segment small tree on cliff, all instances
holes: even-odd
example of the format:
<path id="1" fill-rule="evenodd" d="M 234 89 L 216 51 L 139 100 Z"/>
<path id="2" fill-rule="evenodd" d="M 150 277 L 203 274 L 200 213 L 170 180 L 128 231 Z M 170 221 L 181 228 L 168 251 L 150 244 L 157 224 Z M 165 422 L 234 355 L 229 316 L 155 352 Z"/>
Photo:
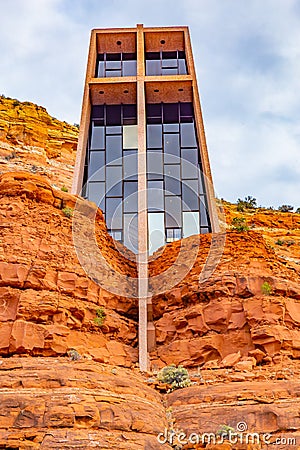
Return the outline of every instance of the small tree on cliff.
<path id="1" fill-rule="evenodd" d="M 294 209 L 292 205 L 282 205 L 278 207 L 278 211 L 283 212 L 292 212 L 293 210 Z"/>

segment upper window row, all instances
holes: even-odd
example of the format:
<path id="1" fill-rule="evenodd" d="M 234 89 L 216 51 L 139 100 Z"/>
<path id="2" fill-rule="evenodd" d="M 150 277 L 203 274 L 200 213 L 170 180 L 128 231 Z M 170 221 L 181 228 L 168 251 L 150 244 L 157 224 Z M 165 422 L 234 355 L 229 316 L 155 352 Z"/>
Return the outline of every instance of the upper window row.
<path id="1" fill-rule="evenodd" d="M 136 76 L 137 72 L 137 58 L 136 53 L 104 53 L 97 56 L 96 72 L 95 76 L 100 78 L 105 77 L 115 77 Z M 146 75 L 154 76 L 155 75 L 182 75 L 187 74 L 186 60 L 184 51 L 173 51 L 165 52 L 161 51 L 159 52 L 148 52 L 145 54 L 146 62 Z"/>

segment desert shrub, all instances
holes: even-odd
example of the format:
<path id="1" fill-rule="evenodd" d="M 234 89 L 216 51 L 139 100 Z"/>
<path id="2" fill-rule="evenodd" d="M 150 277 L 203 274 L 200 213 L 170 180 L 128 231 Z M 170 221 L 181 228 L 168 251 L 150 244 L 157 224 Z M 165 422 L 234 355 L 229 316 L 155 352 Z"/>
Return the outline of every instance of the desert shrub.
<path id="1" fill-rule="evenodd" d="M 69 207 L 66 207 L 62 209 L 63 214 L 67 217 L 70 218 L 72 217 L 73 213 L 73 209 Z"/>
<path id="2" fill-rule="evenodd" d="M 241 217 L 234 217 L 231 224 L 232 225 L 232 229 L 236 231 L 241 232 L 248 231 L 249 229 L 249 227 L 247 226 L 245 218 Z"/>
<path id="3" fill-rule="evenodd" d="M 251 209 L 255 209 L 257 206 L 257 202 L 255 198 L 251 196 L 247 196 L 244 200 L 240 199 L 237 200 L 237 210 L 241 212 L 247 210 Z"/>
<path id="4" fill-rule="evenodd" d="M 268 282 L 264 282 L 261 287 L 261 290 L 264 295 L 270 295 L 272 291 L 272 288 Z"/>
<path id="5" fill-rule="evenodd" d="M 102 326 L 106 317 L 106 314 L 103 307 L 96 309 L 96 317 L 94 319 L 94 323 L 100 327 Z"/>
<path id="6" fill-rule="evenodd" d="M 36 173 L 38 171 L 38 167 L 36 165 L 32 165 L 30 169 L 30 170 L 32 173 Z"/>
<path id="7" fill-rule="evenodd" d="M 285 243 L 288 247 L 295 244 L 295 241 L 292 239 L 288 240 L 286 240 Z"/>
<path id="8" fill-rule="evenodd" d="M 5 157 L 4 159 L 7 161 L 11 160 L 12 159 L 16 158 L 16 156 L 17 156 L 15 151 L 13 151 L 13 152 L 6 156 Z"/>
<path id="9" fill-rule="evenodd" d="M 61 189 L 61 191 L 66 192 L 68 192 L 68 188 L 66 186 L 62 186 Z"/>
<path id="10" fill-rule="evenodd" d="M 174 363 L 173 365 L 167 366 L 162 369 L 158 372 L 157 377 L 158 381 L 171 385 L 171 390 L 187 387 L 191 385 L 191 383 L 187 369 L 181 366 L 176 367 Z"/>
<path id="11" fill-rule="evenodd" d="M 284 241 L 280 239 L 278 239 L 275 243 L 275 244 L 280 246 L 284 245 Z"/>
<path id="12" fill-rule="evenodd" d="M 220 425 L 216 433 L 216 435 L 221 437 L 225 438 L 225 439 L 230 437 L 230 434 L 235 433 L 235 429 L 232 427 L 228 425 L 223 424 L 221 425 Z"/>
<path id="13" fill-rule="evenodd" d="M 278 207 L 278 211 L 283 212 L 292 212 L 293 210 L 294 209 L 292 205 L 282 205 Z"/>
<path id="14" fill-rule="evenodd" d="M 81 359 L 81 356 L 77 350 L 73 349 L 72 349 L 68 351 L 68 355 L 71 360 L 76 361 Z"/>

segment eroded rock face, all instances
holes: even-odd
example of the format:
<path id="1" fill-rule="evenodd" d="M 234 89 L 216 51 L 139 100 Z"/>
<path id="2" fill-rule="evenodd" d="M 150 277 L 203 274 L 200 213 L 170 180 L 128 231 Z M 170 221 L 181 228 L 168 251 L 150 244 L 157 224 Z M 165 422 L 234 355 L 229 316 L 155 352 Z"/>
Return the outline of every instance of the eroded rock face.
<path id="1" fill-rule="evenodd" d="M 66 206 L 72 210 L 75 206 L 76 198 L 66 193 L 54 189 L 39 176 L 26 173 L 7 173 L 0 178 L 0 237 L 2 245 L 0 251 L 0 351 L 0 355 L 25 354 L 44 356 L 62 355 L 74 347 L 80 354 L 89 353 L 97 361 L 121 365 L 126 367 L 133 365 L 137 360 L 137 302 L 133 299 L 125 299 L 107 292 L 89 278 L 79 263 L 72 239 L 72 218 L 66 217 L 62 210 Z M 98 211 L 96 217 L 96 236 L 103 256 L 107 258 L 113 268 L 126 276 L 136 277 L 136 268 L 133 262 L 124 258 L 116 249 L 112 238 L 108 235 L 101 211 Z M 94 321 L 98 308 L 104 308 L 106 316 L 103 326 L 99 327 Z M 100 273 L 103 279 L 111 274 L 104 271 Z M 87 203 L 90 208 L 94 208 L 93 204 Z"/>
<path id="2" fill-rule="evenodd" d="M 137 449 L 145 448 L 149 449 L 172 448 L 167 445 L 160 446 L 156 437 L 167 425 L 165 411 L 160 394 L 146 385 L 140 374 L 123 368 L 100 364 L 92 361 L 70 361 L 65 358 L 28 358 L 13 358 L 0 360 L 0 396 L 1 400 L 0 423 L 0 448 L 17 448 L 21 450 L 34 449 L 75 449 L 82 448 Z"/>
<path id="3" fill-rule="evenodd" d="M 199 282 L 200 275 L 208 263 L 206 259 L 211 243 L 211 236 L 201 236 L 198 257 L 190 272 L 180 284 L 164 294 L 153 298 L 155 323 L 157 334 L 157 349 L 151 353 L 153 364 L 158 367 L 173 363 L 192 367 L 214 360 L 221 361 L 229 355 L 239 353 L 243 356 L 247 356 L 257 348 L 269 359 L 283 352 L 293 358 L 299 358 L 299 305 L 300 297 L 299 272 L 283 260 L 278 258 L 273 249 L 267 246 L 260 233 L 252 231 L 241 233 L 229 231 L 226 235 L 226 241 L 223 251 L 212 275 L 204 282 Z M 191 246 L 195 237 L 186 240 L 187 244 L 179 242 L 167 245 L 163 253 L 150 264 L 150 274 L 157 276 L 160 269 L 169 267 L 174 261 L 180 245 Z"/>
<path id="4" fill-rule="evenodd" d="M 18 100 L 5 98 L 0 95 L 0 173 L 12 172 L 23 170 L 33 173 L 37 173 L 54 184 L 59 188 L 64 187 L 70 191 L 71 187 L 77 146 L 78 128 L 56 119 L 50 116 L 44 108 L 29 102 L 19 102 Z"/>

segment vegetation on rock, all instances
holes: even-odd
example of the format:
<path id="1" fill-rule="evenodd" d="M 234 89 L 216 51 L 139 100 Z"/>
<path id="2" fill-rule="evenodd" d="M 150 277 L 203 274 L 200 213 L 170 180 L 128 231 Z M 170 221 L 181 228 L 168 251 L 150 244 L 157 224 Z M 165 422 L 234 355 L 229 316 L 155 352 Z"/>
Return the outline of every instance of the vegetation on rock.
<path id="1" fill-rule="evenodd" d="M 187 387 L 191 385 L 191 383 L 187 369 L 181 366 L 176 367 L 175 363 L 174 365 L 167 366 L 160 370 L 157 376 L 158 381 L 170 385 L 171 390 Z"/>
<path id="2" fill-rule="evenodd" d="M 94 319 L 94 323 L 100 327 L 102 326 L 105 320 L 106 316 L 106 314 L 103 307 L 101 307 L 96 310 L 96 317 Z"/>
<path id="3" fill-rule="evenodd" d="M 232 219 L 232 229 L 239 232 L 244 232 L 249 230 L 249 228 L 246 223 L 246 219 L 243 217 L 236 217 Z"/>

